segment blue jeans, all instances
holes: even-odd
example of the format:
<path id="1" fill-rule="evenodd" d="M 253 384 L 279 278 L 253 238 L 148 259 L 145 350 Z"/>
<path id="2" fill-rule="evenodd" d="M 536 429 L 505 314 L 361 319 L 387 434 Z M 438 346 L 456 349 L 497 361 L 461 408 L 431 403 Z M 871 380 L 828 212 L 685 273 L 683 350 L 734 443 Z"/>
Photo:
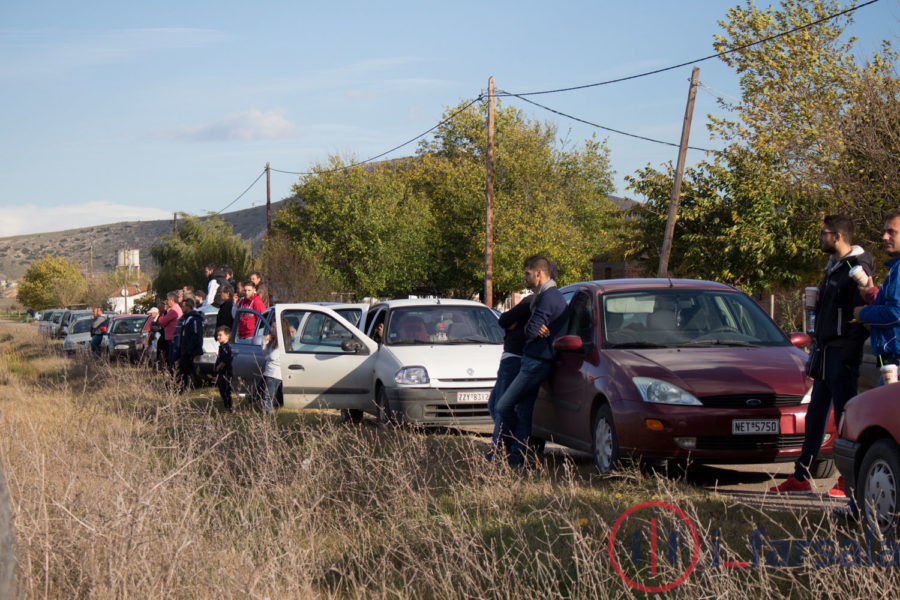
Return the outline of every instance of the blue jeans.
<path id="1" fill-rule="evenodd" d="M 265 393 L 263 394 L 262 407 L 263 412 L 268 415 L 273 411 L 274 402 L 277 394 L 278 389 L 282 382 L 280 379 L 266 376 L 264 377 L 265 385 Z"/>
<path id="2" fill-rule="evenodd" d="M 490 395 L 488 402 L 488 410 L 491 417 L 495 424 L 492 439 L 492 448 L 496 448 L 499 442 L 500 430 L 500 422 L 496 410 L 496 404 L 499 399 L 504 393 L 519 372 L 522 359 L 517 356 L 511 356 L 501 360 L 498 371 L 495 385 Z"/>
<path id="3" fill-rule="evenodd" d="M 102 335 L 93 335 L 90 340 L 90 345 L 92 353 L 95 358 L 100 358 L 100 344 L 102 340 Z"/>
<path id="4" fill-rule="evenodd" d="M 499 429 L 498 436 L 506 448 L 510 466 L 518 466 L 524 463 L 525 446 L 531 433 L 531 424 L 534 405 L 541 384 L 551 373 L 554 362 L 524 356 L 521 361 L 521 366 L 519 372 L 496 403 L 494 410 L 498 420 Z"/>

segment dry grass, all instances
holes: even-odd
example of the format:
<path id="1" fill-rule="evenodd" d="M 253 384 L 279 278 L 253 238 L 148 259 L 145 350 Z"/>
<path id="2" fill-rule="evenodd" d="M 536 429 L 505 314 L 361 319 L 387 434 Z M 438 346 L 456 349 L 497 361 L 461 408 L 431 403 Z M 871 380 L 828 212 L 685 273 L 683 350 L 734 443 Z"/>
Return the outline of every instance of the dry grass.
<path id="1" fill-rule="evenodd" d="M 899 568 L 814 566 L 809 559 L 800 567 L 712 568 L 712 528 L 721 527 L 721 560 L 750 560 L 752 530 L 764 526 L 768 538 L 840 540 L 859 537 L 859 529 L 834 523 L 819 512 L 770 514 L 676 481 L 631 470 L 613 478 L 596 477 L 589 465 L 547 457 L 525 474 L 484 462 L 485 441 L 471 436 L 401 430 L 382 432 L 366 423 L 358 427 L 343 426 L 333 413 L 280 411 L 277 421 L 265 419 L 253 409 L 222 416 L 209 389 L 182 399 L 167 392 L 164 383 L 137 369 L 96 365 L 89 360 L 67 361 L 25 325 L 0 327 L 0 451 L 15 513 L 19 584 L 24 598 L 610 598 L 646 596 L 624 584 L 611 566 L 607 543 L 617 516 L 635 503 L 656 499 L 682 508 L 698 527 L 701 541 L 698 570 L 667 595 L 680 598 L 813 597 L 896 597 Z M 633 531 L 647 524 L 632 518 L 618 533 L 616 554 L 631 577 L 658 584 L 675 578 L 689 558 L 682 544 L 677 571 L 662 557 L 656 578 L 628 563 Z M 660 516 L 661 532 L 675 527 Z M 764 545 L 762 562 L 774 546 Z"/>

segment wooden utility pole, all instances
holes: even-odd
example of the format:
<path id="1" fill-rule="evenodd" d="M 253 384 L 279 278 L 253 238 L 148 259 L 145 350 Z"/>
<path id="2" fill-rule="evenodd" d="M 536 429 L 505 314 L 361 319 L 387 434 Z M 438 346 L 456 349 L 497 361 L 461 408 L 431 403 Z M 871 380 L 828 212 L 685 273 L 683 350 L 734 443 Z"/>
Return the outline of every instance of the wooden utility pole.
<path id="1" fill-rule="evenodd" d="M 271 198 L 270 175 L 270 164 L 271 163 L 267 162 L 266 167 L 266 191 L 267 199 L 266 203 L 267 225 L 267 238 L 271 237 L 272 220 L 271 217 Z"/>
<path id="2" fill-rule="evenodd" d="M 93 244 L 91 241 L 90 248 L 90 277 L 92 284 L 94 280 L 94 274 L 93 253 Z"/>
<path id="3" fill-rule="evenodd" d="M 488 120 L 486 166 L 486 220 L 485 243 L 485 261 L 484 302 L 488 307 L 493 307 L 492 275 L 493 249 L 493 191 L 494 147 L 494 78 L 490 76 L 488 90 L 489 99 L 488 106 Z"/>
<path id="4" fill-rule="evenodd" d="M 657 277 L 668 277 L 668 264 L 671 251 L 675 223 L 677 219 L 677 211 L 681 191 L 684 167 L 687 151 L 694 104 L 699 77 L 699 68 L 694 67 L 692 73 L 680 144 L 667 221 L 658 269 Z"/>
<path id="5" fill-rule="evenodd" d="M 177 212 L 176 212 L 174 213 L 173 214 L 173 233 L 177 232 Z"/>

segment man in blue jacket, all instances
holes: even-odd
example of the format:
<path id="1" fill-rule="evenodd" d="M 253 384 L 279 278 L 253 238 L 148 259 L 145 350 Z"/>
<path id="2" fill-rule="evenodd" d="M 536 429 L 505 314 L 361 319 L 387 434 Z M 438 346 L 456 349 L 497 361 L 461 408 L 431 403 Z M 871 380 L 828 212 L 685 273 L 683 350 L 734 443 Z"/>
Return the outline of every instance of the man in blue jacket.
<path id="1" fill-rule="evenodd" d="M 872 348 L 875 355 L 879 357 L 881 364 L 900 364 L 900 208 L 889 212 L 885 218 L 884 232 L 882 238 L 885 250 L 890 259 L 885 263 L 889 271 L 872 305 L 855 309 L 856 318 L 870 327 Z"/>
<path id="2" fill-rule="evenodd" d="M 525 284 L 535 293 L 530 305 L 531 314 L 525 327 L 525 343 L 519 372 L 496 403 L 495 412 L 501 440 L 505 447 L 510 465 L 521 466 L 524 462 L 525 445 L 531 433 L 531 423 L 534 404 L 541 384 L 549 375 L 553 367 L 554 356 L 552 343 L 562 332 L 567 319 L 566 303 L 551 274 L 551 263 L 542 255 L 534 255 L 525 260 Z"/>

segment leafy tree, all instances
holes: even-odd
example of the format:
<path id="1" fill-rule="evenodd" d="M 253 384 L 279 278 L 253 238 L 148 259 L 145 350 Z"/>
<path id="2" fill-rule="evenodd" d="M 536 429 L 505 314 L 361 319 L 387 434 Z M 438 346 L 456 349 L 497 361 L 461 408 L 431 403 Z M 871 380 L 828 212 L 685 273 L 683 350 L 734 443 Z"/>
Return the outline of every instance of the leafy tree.
<path id="1" fill-rule="evenodd" d="M 266 275 L 266 281 L 271 297 L 280 302 L 331 301 L 331 293 L 334 288 L 319 268 L 320 262 L 317 258 L 306 254 L 281 231 L 265 242 L 261 252 L 256 258 L 256 268 Z"/>
<path id="2" fill-rule="evenodd" d="M 281 212 L 276 225 L 303 248 L 320 257 L 332 280 L 362 295 L 396 295 L 421 292 L 466 297 L 482 290 L 484 268 L 486 108 L 477 104 L 463 109 L 449 109 L 456 116 L 436 129 L 434 139 L 420 144 L 415 158 L 347 169 L 337 157 L 294 188 L 300 200 Z M 592 257 L 616 251 L 625 219 L 607 197 L 614 189 L 606 145 L 593 139 L 576 149 L 563 147 L 552 125 L 527 119 L 521 111 L 501 106 L 495 112 L 495 173 L 494 288 L 497 299 L 522 287 L 522 259 L 539 251 L 559 263 L 561 273 L 571 281 L 590 277 Z"/>
<path id="3" fill-rule="evenodd" d="M 79 265 L 61 257 L 48 254 L 32 263 L 22 278 L 18 290 L 18 300 L 24 305 L 36 310 L 42 310 L 50 308 L 66 307 L 80 300 L 85 290 L 85 283 Z"/>
<path id="4" fill-rule="evenodd" d="M 249 272 L 251 250 L 250 243 L 237 234 L 233 233 L 232 226 L 216 215 L 210 215 L 202 219 L 194 216 L 182 214 L 177 230 L 162 237 L 150 250 L 151 257 L 158 266 L 158 271 L 153 280 L 152 286 L 158 296 L 188 284 L 197 289 L 205 291 L 207 284 L 204 268 L 207 264 L 228 265 L 232 268 L 236 279 L 244 279 Z"/>

